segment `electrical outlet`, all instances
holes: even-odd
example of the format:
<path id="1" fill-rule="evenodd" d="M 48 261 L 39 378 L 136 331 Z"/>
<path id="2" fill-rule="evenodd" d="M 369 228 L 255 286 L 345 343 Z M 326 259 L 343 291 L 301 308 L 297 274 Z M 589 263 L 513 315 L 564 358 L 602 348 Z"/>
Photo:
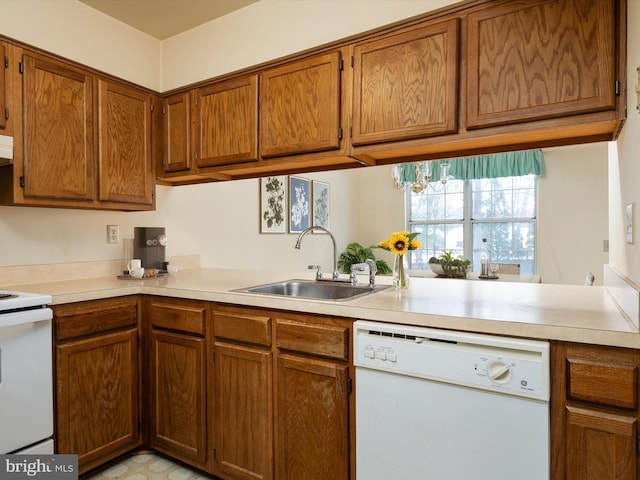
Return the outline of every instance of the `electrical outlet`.
<path id="1" fill-rule="evenodd" d="M 119 242 L 120 237 L 119 230 L 119 226 L 117 225 L 107 225 L 107 243 L 114 244 L 120 243 Z"/>

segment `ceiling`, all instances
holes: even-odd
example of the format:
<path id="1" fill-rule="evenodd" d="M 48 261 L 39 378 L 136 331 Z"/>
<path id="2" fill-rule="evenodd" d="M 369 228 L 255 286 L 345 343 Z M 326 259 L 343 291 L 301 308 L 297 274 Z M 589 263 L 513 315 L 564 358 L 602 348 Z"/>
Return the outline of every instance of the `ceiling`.
<path id="1" fill-rule="evenodd" d="M 259 0 L 78 0 L 81 2 L 134 28 L 161 40 L 165 39 L 242 8 Z"/>

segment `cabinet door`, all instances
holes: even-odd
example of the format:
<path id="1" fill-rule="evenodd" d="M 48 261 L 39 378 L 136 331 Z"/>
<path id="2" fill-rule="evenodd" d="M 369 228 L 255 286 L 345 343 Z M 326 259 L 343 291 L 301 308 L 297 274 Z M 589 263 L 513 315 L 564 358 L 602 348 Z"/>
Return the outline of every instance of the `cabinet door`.
<path id="1" fill-rule="evenodd" d="M 24 195 L 28 197 L 79 200 L 92 200 L 94 195 L 94 174 L 93 79 L 88 74 L 57 62 L 39 57 L 23 55 L 24 121 Z"/>
<path id="2" fill-rule="evenodd" d="M 163 164 L 165 172 L 171 172 L 189 170 L 191 166 L 191 102 L 189 93 L 184 93 L 171 96 L 163 100 L 164 132 L 164 162 Z"/>
<path id="3" fill-rule="evenodd" d="M 139 444 L 138 364 L 137 329 L 123 331 L 66 343 L 56 347 L 56 398 L 57 410 L 56 423 L 57 453 L 78 454 L 80 473 L 125 452 Z"/>
<path id="4" fill-rule="evenodd" d="M 261 74 L 260 107 L 260 147 L 262 157 L 271 157 L 302 153 L 331 150 L 340 148 L 340 120 L 341 52 L 334 52 L 287 64 L 266 71 Z"/>
<path id="5" fill-rule="evenodd" d="M 216 443 L 217 449 L 216 456 L 220 471 L 234 479 L 273 479 L 273 432 L 272 355 L 270 351 L 237 345 L 223 344 L 216 343 L 215 351 L 216 377 L 216 421 L 217 428 Z"/>
<path id="6" fill-rule="evenodd" d="M 286 356 L 279 356 L 277 370 L 277 466 L 276 477 L 280 480 L 307 480 L 318 479 L 347 480 L 349 476 L 349 442 L 347 372 L 347 366 L 324 361 Z"/>
<path id="7" fill-rule="evenodd" d="M 151 96 L 143 91 L 100 80 L 99 87 L 99 197 L 100 201 L 110 201 L 123 203 L 152 205 L 153 179 L 151 151 Z"/>
<path id="8" fill-rule="evenodd" d="M 564 479 L 569 480 L 633 480 L 637 479 L 636 452 L 637 423 L 636 418 L 573 407 L 567 407 L 566 422 L 566 473 Z"/>
<path id="9" fill-rule="evenodd" d="M 197 139 L 198 147 L 197 163 L 199 167 L 246 162 L 257 160 L 258 136 L 258 85 L 257 74 L 214 84 L 197 90 Z"/>
<path id="10" fill-rule="evenodd" d="M 468 15 L 467 44 L 467 127 L 474 128 L 606 110 L 615 109 L 615 9 L 611 0 L 537 0 L 528 2 L 511 2 L 473 12 Z"/>
<path id="11" fill-rule="evenodd" d="M 355 45 L 354 52 L 353 126 L 352 143 L 356 145 L 408 139 L 452 133 L 457 131 L 458 53 L 458 19 L 448 21 L 411 30 Z"/>
<path id="12" fill-rule="evenodd" d="M 205 339 L 194 336 L 162 331 L 153 329 L 151 335 L 151 392 L 153 416 L 151 423 L 151 443 L 154 448 L 187 461 L 194 461 L 204 466 L 206 458 L 206 434 L 207 430 L 206 397 Z"/>

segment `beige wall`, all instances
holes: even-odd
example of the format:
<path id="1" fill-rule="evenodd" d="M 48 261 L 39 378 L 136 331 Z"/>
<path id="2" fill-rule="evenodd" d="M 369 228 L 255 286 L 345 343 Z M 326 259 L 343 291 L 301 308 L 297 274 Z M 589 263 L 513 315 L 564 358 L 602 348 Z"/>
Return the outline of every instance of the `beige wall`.
<path id="1" fill-rule="evenodd" d="M 636 70 L 640 64 L 640 33 L 637 28 L 628 28 L 627 49 L 627 68 L 628 116 L 621 135 L 616 143 L 611 146 L 609 158 L 609 212 L 610 264 L 637 285 L 640 285 L 640 147 L 640 115 L 636 109 L 637 100 L 636 87 L 639 78 Z M 627 243 L 625 235 L 625 214 L 626 204 L 634 204 L 634 243 Z M 628 26 L 637 25 L 640 20 L 640 0 L 627 1 Z"/>
<path id="2" fill-rule="evenodd" d="M 244 67 L 437 8 L 452 1 L 411 0 L 263 0 L 240 11 L 160 43 L 73 0 L 0 0 L 3 16 L 0 33 L 76 60 L 151 88 L 164 90 Z M 331 261 L 330 240 L 322 235 L 307 235 L 300 251 L 293 250 L 296 236 L 291 234 L 259 235 L 258 180 L 248 180 L 176 188 L 158 187 L 157 211 L 136 213 L 106 212 L 10 207 L 0 207 L 0 235 L 4 247 L 0 252 L 0 265 L 40 264 L 120 259 L 123 255 L 123 246 L 106 244 L 106 224 L 119 224 L 122 238 L 132 238 L 134 226 L 166 226 L 169 239 L 168 256 L 201 254 L 203 266 L 246 267 L 291 270 L 301 270 L 311 263 L 322 263 L 328 271 Z M 331 223 L 341 251 L 348 242 L 356 240 L 366 245 L 381 240 L 391 231 L 403 228 L 403 197 L 390 186 L 388 166 L 366 169 L 303 175 L 307 178 L 328 182 L 331 186 Z M 603 237 L 600 226 L 607 216 L 597 209 L 592 221 L 576 222 L 576 228 L 587 228 L 581 236 Z M 546 214 L 541 206 L 541 215 L 549 232 L 566 220 L 566 211 L 554 207 Z M 572 282 L 576 275 L 563 269 L 555 272 L 541 264 L 542 277 Z M 559 240 L 551 242 L 556 258 L 573 248 Z M 575 178 L 585 179 L 597 169 L 580 170 L 587 164 L 576 162 Z M 578 199 L 584 192 L 572 191 L 568 183 L 563 181 L 561 195 Z M 582 255 L 586 258 L 600 258 L 602 238 L 598 238 L 598 247 Z M 568 202 L 568 213 L 583 202 Z M 578 267 L 581 282 L 588 263 Z M 574 155 L 559 153 L 556 157 L 572 159 Z"/>

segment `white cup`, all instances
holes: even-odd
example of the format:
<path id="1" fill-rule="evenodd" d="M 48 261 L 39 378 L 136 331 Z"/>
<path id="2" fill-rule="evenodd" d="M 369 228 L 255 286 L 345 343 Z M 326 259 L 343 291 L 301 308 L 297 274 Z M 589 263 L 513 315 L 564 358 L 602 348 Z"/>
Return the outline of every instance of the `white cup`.
<path id="1" fill-rule="evenodd" d="M 137 279 L 143 278 L 144 274 L 144 268 L 140 267 L 138 267 L 130 270 L 130 276 L 133 278 L 139 278 Z"/>
<path id="2" fill-rule="evenodd" d="M 178 265 L 167 265 L 167 270 L 169 274 L 174 275 L 178 273 L 180 269 L 180 266 Z"/>
<path id="3" fill-rule="evenodd" d="M 142 267 L 141 264 L 141 259 L 133 259 L 127 263 L 127 269 L 131 275 L 133 270 Z"/>

